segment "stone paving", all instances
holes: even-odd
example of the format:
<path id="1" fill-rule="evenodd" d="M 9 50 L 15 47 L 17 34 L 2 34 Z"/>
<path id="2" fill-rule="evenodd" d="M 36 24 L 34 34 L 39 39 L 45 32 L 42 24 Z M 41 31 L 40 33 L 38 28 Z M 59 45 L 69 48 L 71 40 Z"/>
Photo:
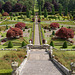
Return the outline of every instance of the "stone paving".
<path id="1" fill-rule="evenodd" d="M 30 54 L 29 59 L 24 67 L 21 75 L 65 75 L 59 70 L 60 69 L 55 66 L 57 65 L 55 65 L 49 60 L 49 56 L 48 55 L 45 51 L 46 50 L 41 49 L 43 50 L 37 50 L 39 49 L 35 50 L 32 50 Z"/>
<path id="2" fill-rule="evenodd" d="M 56 68 L 58 67 L 52 63 L 49 59 L 49 56 L 47 52 L 46 53 L 44 49 L 32 49 L 29 56 L 27 63 L 25 64 L 21 73 L 21 75 L 66 75 L 62 73 L 59 69 L 60 68 Z M 36 16 L 36 20 L 35 24 L 36 22 L 35 29 L 35 45 L 40 45 L 39 38 L 39 33 L 37 21 L 37 17 Z"/>
<path id="3" fill-rule="evenodd" d="M 39 36 L 39 31 L 38 24 L 37 20 L 38 20 L 36 15 L 35 26 L 35 45 L 40 45 Z"/>

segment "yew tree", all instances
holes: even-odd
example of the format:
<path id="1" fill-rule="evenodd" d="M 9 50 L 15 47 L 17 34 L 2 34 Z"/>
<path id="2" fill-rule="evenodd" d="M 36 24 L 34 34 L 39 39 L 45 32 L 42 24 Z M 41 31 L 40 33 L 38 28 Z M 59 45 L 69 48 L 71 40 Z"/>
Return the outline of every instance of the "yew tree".
<path id="1" fill-rule="evenodd" d="M 60 38 L 65 38 L 66 39 L 75 37 L 74 36 L 74 31 L 72 29 L 68 29 L 68 28 L 63 27 L 57 31 L 55 35 L 59 37 Z"/>

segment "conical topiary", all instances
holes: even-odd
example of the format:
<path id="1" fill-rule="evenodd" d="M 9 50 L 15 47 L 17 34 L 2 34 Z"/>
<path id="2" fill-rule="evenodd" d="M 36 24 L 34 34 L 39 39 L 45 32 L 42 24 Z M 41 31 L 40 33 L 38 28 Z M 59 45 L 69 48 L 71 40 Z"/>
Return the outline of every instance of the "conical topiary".
<path id="1" fill-rule="evenodd" d="M 65 41 L 63 45 L 63 48 L 67 48 L 67 42 Z"/>
<path id="2" fill-rule="evenodd" d="M 27 44 L 23 41 L 22 43 L 22 47 L 26 45 Z"/>
<path id="3" fill-rule="evenodd" d="M 52 40 L 50 43 L 51 44 L 49 45 L 54 47 L 54 44 Z"/>
<path id="4" fill-rule="evenodd" d="M 8 46 L 8 48 L 13 48 L 13 45 L 11 41 L 9 41 Z"/>
<path id="5" fill-rule="evenodd" d="M 55 35 L 55 32 L 53 30 L 52 35 Z"/>

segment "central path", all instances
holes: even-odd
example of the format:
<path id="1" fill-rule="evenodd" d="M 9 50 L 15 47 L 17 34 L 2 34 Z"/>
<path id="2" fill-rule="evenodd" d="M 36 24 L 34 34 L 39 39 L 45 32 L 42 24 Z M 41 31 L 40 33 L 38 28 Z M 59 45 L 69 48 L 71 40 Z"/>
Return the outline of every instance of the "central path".
<path id="1" fill-rule="evenodd" d="M 40 45 L 39 34 L 38 22 L 38 19 L 36 15 L 35 24 L 35 45 Z"/>
<path id="2" fill-rule="evenodd" d="M 44 49 L 39 50 L 41 49 L 32 49 L 30 53 L 30 55 L 26 64 L 24 65 L 21 75 L 66 75 L 62 73 L 59 69 L 60 68 L 56 68 L 58 67 L 52 63 L 49 59 L 49 57 L 47 53 L 47 51 L 46 53 Z M 36 45 L 40 45 L 39 38 L 39 33 L 37 21 L 37 17 L 36 16 L 36 20 L 35 24 L 36 22 L 35 29 L 35 43 Z"/>

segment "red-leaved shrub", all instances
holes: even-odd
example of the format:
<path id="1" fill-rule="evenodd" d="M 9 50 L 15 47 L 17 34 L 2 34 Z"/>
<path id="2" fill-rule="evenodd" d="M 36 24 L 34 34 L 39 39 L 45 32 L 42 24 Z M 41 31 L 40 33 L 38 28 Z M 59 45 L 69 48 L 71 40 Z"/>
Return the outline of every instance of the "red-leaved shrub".
<path id="1" fill-rule="evenodd" d="M 25 23 L 19 22 L 16 24 L 15 23 L 15 27 L 22 29 L 25 28 Z"/>
<path id="2" fill-rule="evenodd" d="M 68 39 L 69 38 L 73 38 L 74 36 L 74 31 L 70 29 L 63 27 L 56 32 L 56 36 L 61 37 L 59 38 L 64 38 Z"/>
<path id="3" fill-rule="evenodd" d="M 59 28 L 59 24 L 55 22 L 54 22 L 50 24 L 50 27 L 53 28 Z"/>
<path id="4" fill-rule="evenodd" d="M 5 12 L 1 15 L 4 16 L 8 16 L 10 15 L 6 12 Z"/>
<path id="5" fill-rule="evenodd" d="M 7 32 L 6 37 L 9 38 L 15 38 L 17 36 L 22 37 L 23 35 L 23 31 L 21 29 L 17 28 L 10 28 Z"/>

